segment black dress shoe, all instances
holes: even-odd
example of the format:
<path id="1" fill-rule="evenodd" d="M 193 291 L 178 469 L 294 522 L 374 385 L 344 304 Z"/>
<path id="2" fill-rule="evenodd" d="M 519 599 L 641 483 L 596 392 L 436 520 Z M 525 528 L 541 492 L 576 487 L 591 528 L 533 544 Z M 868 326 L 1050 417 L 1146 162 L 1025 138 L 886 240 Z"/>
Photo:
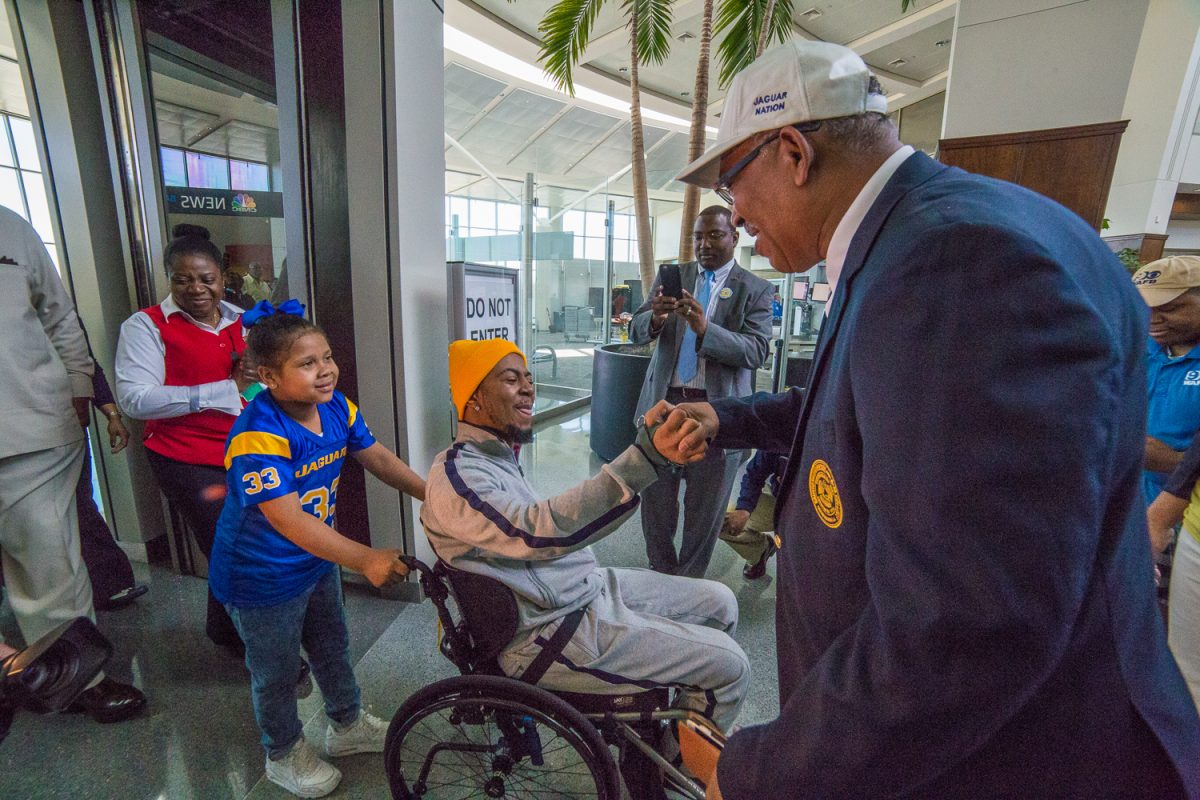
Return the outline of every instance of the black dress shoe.
<path id="1" fill-rule="evenodd" d="M 748 564 L 743 567 L 743 577 L 748 580 L 755 580 L 764 576 L 766 572 L 766 566 L 767 556 L 765 553 L 758 561 L 753 564 Z"/>
<path id="2" fill-rule="evenodd" d="M 131 685 L 121 683 L 106 677 L 97 685 L 85 691 L 68 707 L 68 711 L 74 713 L 86 713 L 99 723 L 114 723 L 130 718 L 146 705 L 146 699 L 143 693 Z"/>
<path id="3" fill-rule="evenodd" d="M 743 569 L 743 575 L 746 580 L 755 580 L 764 576 L 766 572 L 766 566 L 769 559 L 776 551 L 773 541 L 769 540 L 768 545 L 759 559 L 753 564 L 747 564 Z"/>
<path id="4" fill-rule="evenodd" d="M 126 607 L 139 597 L 143 595 L 149 590 L 145 584 L 136 584 L 112 595 L 106 599 L 95 598 L 94 607 L 98 610 L 114 610 Z"/>

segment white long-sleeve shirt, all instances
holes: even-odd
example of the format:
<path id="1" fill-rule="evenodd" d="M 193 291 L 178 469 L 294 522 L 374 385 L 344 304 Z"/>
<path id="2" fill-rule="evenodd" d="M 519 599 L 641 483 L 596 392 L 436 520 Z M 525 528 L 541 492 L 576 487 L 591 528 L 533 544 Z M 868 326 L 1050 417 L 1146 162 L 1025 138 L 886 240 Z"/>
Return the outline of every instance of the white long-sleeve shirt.
<path id="1" fill-rule="evenodd" d="M 84 434 L 73 408 L 72 397 L 91 397 L 94 365 L 73 304 L 36 230 L 18 214 L 0 206 L 0 317 L 5 328 L 0 340 L 0 399 L 0 458 L 57 447 L 82 439 Z"/>
<path id="2" fill-rule="evenodd" d="M 911 145 L 904 145 L 894 152 L 877 170 L 860 191 L 836 227 L 828 246 L 825 262 L 826 279 L 831 289 L 829 299 L 825 306 L 825 316 L 829 315 L 833 307 L 833 299 L 838 289 L 841 274 L 850 245 L 855 234 L 883 189 L 894 174 L 907 159 L 916 152 Z"/>
<path id="3" fill-rule="evenodd" d="M 165 345 L 158 328 L 146 313 L 138 311 L 122 324 L 115 360 L 115 388 L 119 405 L 131 417 L 142 420 L 171 418 L 210 409 L 238 415 L 243 407 L 236 382 L 230 379 L 190 386 L 165 386 Z M 165 317 L 180 313 L 190 323 L 215 336 L 240 319 L 241 309 L 227 302 L 220 302 L 221 318 L 215 327 L 196 320 L 184 311 L 169 296 L 159 305 Z"/>

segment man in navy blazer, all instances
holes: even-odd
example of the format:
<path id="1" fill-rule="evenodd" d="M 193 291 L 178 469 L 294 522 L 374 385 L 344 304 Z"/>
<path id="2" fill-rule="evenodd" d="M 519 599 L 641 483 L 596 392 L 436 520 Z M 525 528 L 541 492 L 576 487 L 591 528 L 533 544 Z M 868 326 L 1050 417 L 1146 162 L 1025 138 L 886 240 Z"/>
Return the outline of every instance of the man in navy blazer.
<path id="1" fill-rule="evenodd" d="M 806 391 L 654 408 L 647 422 L 684 414 L 701 427 L 667 456 L 681 461 L 707 446 L 767 448 L 791 455 L 776 508 L 780 551 L 777 616 L 780 717 L 733 734 L 709 780 L 709 798 L 1200 798 L 1200 720 L 1168 649 L 1156 606 L 1140 481 L 1145 420 L 1144 307 L 1116 259 L 1080 217 L 1022 188 L 937 164 L 899 143 L 878 84 L 854 52 L 826 42 L 792 42 L 769 51 L 738 76 L 730 90 L 716 144 L 679 177 L 718 190 L 778 270 L 802 272 L 824 257 L 834 291 Z"/>

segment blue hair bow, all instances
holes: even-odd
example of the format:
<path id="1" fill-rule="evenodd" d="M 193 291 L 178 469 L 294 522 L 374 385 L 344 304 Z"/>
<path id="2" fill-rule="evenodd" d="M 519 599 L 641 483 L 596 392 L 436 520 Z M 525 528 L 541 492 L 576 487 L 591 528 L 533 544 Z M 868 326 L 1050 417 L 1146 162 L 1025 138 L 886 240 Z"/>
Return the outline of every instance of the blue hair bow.
<path id="1" fill-rule="evenodd" d="M 303 317 L 305 312 L 305 306 L 296 299 L 288 299 L 277 308 L 271 304 L 269 300 L 261 300 L 252 308 L 244 312 L 242 316 L 242 324 L 244 328 L 250 328 L 261 319 L 279 313 Z"/>

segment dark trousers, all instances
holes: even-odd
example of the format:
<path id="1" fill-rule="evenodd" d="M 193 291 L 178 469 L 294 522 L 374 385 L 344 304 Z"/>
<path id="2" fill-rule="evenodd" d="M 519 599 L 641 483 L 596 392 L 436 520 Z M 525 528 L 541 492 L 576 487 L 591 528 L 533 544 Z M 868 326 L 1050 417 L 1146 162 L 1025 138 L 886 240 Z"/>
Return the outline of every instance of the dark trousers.
<path id="1" fill-rule="evenodd" d="M 704 577 L 715 546 L 733 484 L 741 459 L 742 451 L 710 448 L 704 459 L 674 472 L 665 472 L 642 492 L 641 517 L 650 569 L 663 573 L 695 578 Z M 680 549 L 676 551 L 674 541 L 679 525 L 681 480 L 684 484 L 682 509 L 683 525 Z"/>
<path id="2" fill-rule="evenodd" d="M 83 451 L 84 462 L 76 488 L 75 499 L 78 516 L 81 554 L 89 574 L 95 606 L 104 609 L 107 600 L 117 593 L 134 586 L 134 575 L 129 559 L 114 540 L 112 533 L 94 500 L 92 478 L 92 460 L 90 448 L 85 440 Z"/>
<path id="3" fill-rule="evenodd" d="M 640 509 L 649 567 L 653 570 L 667 574 L 698 578 L 704 577 L 719 533 L 730 494 L 744 451 L 709 448 L 704 459 L 677 470 L 667 471 L 642 492 Z M 683 497 L 683 529 L 680 550 L 676 551 L 674 542 L 679 525 L 680 509 L 680 482 L 685 483 Z M 695 401 L 703 397 L 685 397 L 676 388 L 670 388 L 665 399 L 672 403 Z"/>
<path id="4" fill-rule="evenodd" d="M 188 464 L 166 457 L 147 449 L 147 454 L 161 490 L 173 507 L 184 517 L 205 557 L 210 559 L 218 519 L 223 508 L 226 491 L 225 470 L 216 466 Z M 206 634 L 217 645 L 241 647 L 241 639 L 224 606 L 214 598 L 210 589 L 208 593 Z"/>

